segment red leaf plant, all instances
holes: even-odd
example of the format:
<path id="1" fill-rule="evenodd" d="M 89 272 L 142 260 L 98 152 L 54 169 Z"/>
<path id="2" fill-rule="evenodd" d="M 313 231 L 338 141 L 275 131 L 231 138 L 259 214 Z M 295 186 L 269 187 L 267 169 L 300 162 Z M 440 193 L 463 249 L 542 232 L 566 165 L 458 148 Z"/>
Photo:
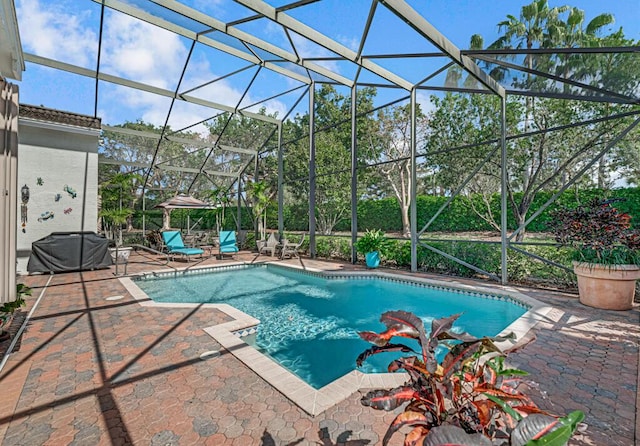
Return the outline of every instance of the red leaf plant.
<path id="1" fill-rule="evenodd" d="M 362 404 L 379 410 L 392 411 L 405 404 L 404 410 L 391 423 L 383 439 L 383 445 L 387 445 L 392 436 L 403 427 L 408 426 L 410 430 L 405 437 L 405 445 L 488 445 L 531 446 L 540 444 L 556 446 L 566 444 L 584 415 L 580 410 L 561 418 L 541 410 L 519 385 L 526 372 L 506 366 L 505 359 L 507 354 L 523 347 L 534 339 L 516 344 L 503 352 L 494 344 L 514 337 L 477 338 L 469 334 L 451 331 L 460 314 L 433 320 L 428 335 L 421 319 L 411 313 L 403 311 L 391 311 L 383 314 L 380 320 L 388 328 L 381 333 L 360 332 L 361 338 L 375 345 L 360 354 L 356 361 L 359 367 L 369 356 L 390 351 L 412 352 L 416 355 L 394 359 L 388 366 L 388 372 L 403 370 L 408 374 L 408 381 L 402 386 L 387 390 L 372 390 L 362 397 Z M 418 352 L 403 344 L 393 344 L 388 341 L 396 336 L 415 339 L 421 345 Z M 441 363 L 437 362 L 436 351 L 439 346 L 449 349 Z"/>

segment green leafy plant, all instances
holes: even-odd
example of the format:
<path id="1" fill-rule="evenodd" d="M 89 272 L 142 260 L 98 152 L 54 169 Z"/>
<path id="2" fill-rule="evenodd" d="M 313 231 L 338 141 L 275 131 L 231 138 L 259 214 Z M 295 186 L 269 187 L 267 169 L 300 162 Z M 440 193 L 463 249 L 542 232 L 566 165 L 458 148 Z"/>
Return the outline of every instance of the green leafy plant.
<path id="1" fill-rule="evenodd" d="M 493 343 L 514 337 L 480 338 L 451 330 L 459 315 L 433 320 L 429 335 L 421 319 L 411 313 L 402 311 L 389 311 L 380 317 L 387 329 L 381 333 L 359 332 L 360 337 L 375 345 L 358 356 L 356 363 L 359 367 L 371 355 L 386 352 L 410 352 L 416 354 L 394 360 L 388 366 L 389 373 L 404 369 L 410 378 L 404 385 L 390 390 L 373 390 L 362 397 L 361 404 L 380 410 L 391 411 L 406 403 L 404 409 L 389 426 L 381 444 L 386 445 L 397 431 L 406 426 L 412 428 L 405 438 L 405 445 L 500 445 L 521 446 L 550 445 L 557 446 L 566 444 L 584 415 L 581 411 L 575 411 L 565 417 L 558 417 L 541 410 L 521 388 L 521 379 L 528 373 L 508 366 L 505 361 L 507 354 L 523 347 L 528 343 L 515 344 L 503 352 Z M 389 343 L 394 336 L 415 339 L 420 347 L 417 351 L 403 343 Z M 436 351 L 443 347 L 449 350 L 440 363 L 436 357 Z"/>
<path id="2" fill-rule="evenodd" d="M 16 299 L 10 302 L 6 302 L 0 306 L 0 341 L 4 341 L 10 338 L 9 333 L 4 329 L 12 323 L 14 313 L 21 307 L 27 305 L 24 297 L 32 294 L 32 290 L 27 286 L 20 283 L 16 285 Z"/>
<path id="3" fill-rule="evenodd" d="M 0 306 L 0 313 L 13 313 L 21 307 L 25 306 L 26 302 L 23 296 L 30 296 L 32 293 L 32 289 L 24 284 L 16 284 L 17 295 L 15 301 L 7 302 Z"/>
<path id="4" fill-rule="evenodd" d="M 581 262 L 605 264 L 605 265 L 634 264 L 640 265 L 640 230 L 631 227 L 629 214 L 620 212 L 611 205 L 621 199 L 602 200 L 594 197 L 588 204 L 571 209 L 561 209 L 554 212 L 554 233 L 556 241 L 561 245 L 574 248 L 574 260 Z"/>
<path id="5" fill-rule="evenodd" d="M 379 230 L 368 230 L 356 241 L 356 250 L 361 253 L 364 254 L 377 251 L 381 252 L 387 247 L 389 242 L 385 235 L 383 231 Z"/>

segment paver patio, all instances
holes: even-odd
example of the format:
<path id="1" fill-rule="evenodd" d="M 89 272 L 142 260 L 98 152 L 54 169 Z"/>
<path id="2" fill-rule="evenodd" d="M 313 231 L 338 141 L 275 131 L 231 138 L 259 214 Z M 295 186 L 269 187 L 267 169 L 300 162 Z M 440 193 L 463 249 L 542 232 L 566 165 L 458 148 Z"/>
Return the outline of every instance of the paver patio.
<path id="1" fill-rule="evenodd" d="M 299 445 L 378 445 L 394 415 L 361 407 L 359 391 L 314 418 L 300 409 L 213 340 L 202 328 L 228 321 L 230 317 L 218 310 L 201 308 L 164 308 L 140 306 L 110 270 L 24 277 L 20 280 L 34 289 L 29 308 L 42 296 L 22 336 L 0 374 L 0 439 L 3 445 Z M 640 329 L 638 307 L 626 312 L 601 311 L 581 306 L 575 296 L 541 290 L 517 289 L 554 307 L 534 329 L 537 341 L 509 358 L 511 363 L 529 372 L 542 391 L 532 396 L 540 406 L 558 414 L 581 408 L 586 414 L 586 431 L 572 440 L 571 445 L 635 445 Z M 133 254 L 128 274 L 168 267 L 153 264 L 154 258 Z M 359 268 L 348 264 L 297 259 L 284 261 L 329 270 Z M 273 259 L 243 252 L 235 259 L 249 262 Z M 190 267 L 224 263 L 213 258 L 189 263 Z M 201 353 L 219 349 L 222 354 L 201 359 Z M 169 267 L 185 268 L 186 262 L 174 262 Z M 442 280 L 472 283 L 461 279 L 437 277 Z M 392 444 L 401 445 L 402 435 L 396 435 Z M 124 296 L 119 300 L 106 300 L 115 296 Z"/>

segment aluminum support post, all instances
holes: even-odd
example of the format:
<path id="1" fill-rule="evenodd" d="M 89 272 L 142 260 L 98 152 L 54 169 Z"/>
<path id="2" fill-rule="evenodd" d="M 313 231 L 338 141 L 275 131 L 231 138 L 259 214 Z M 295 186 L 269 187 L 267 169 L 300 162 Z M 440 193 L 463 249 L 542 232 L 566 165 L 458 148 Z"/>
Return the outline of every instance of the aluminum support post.
<path id="1" fill-rule="evenodd" d="M 312 81 L 309 91 L 309 246 L 311 259 L 316 257 L 316 240 L 315 195 L 316 183 L 315 160 L 315 122 L 315 83 Z"/>
<path id="2" fill-rule="evenodd" d="M 411 241 L 411 272 L 417 272 L 417 246 L 418 242 L 417 227 L 417 205 L 416 200 L 417 178 L 417 169 L 416 165 L 417 145 L 416 137 L 417 133 L 416 129 L 417 117 L 416 88 L 411 89 L 411 146 L 410 173 L 411 177 L 410 190 L 410 219 Z"/>
<path id="3" fill-rule="evenodd" d="M 283 186 L 284 188 L 283 179 L 284 170 L 283 161 L 283 154 L 282 139 L 283 125 L 281 122 L 278 126 L 278 161 L 277 159 L 278 167 L 278 183 L 277 181 L 278 193 L 277 199 L 278 201 L 278 232 L 281 240 L 282 240 L 284 231 L 283 206 L 284 195 Z"/>
<path id="4" fill-rule="evenodd" d="M 147 194 L 143 193 L 142 200 L 142 213 L 143 211 L 142 218 L 142 234 L 144 238 L 146 235 L 146 195 Z"/>
<path id="5" fill-rule="evenodd" d="M 241 207 L 241 200 L 242 186 L 241 188 L 242 172 L 238 177 L 237 182 L 238 186 L 237 197 L 237 210 L 236 229 L 239 234 L 241 227 L 242 212 Z"/>
<path id="6" fill-rule="evenodd" d="M 507 266 L 508 259 L 507 250 L 509 241 L 507 237 L 507 189 L 508 185 L 507 170 L 507 158 L 506 135 L 506 96 L 501 98 L 501 185 L 501 282 L 503 285 L 508 283 L 508 270 Z"/>
<path id="7" fill-rule="evenodd" d="M 354 265 L 357 261 L 357 254 L 356 245 L 358 233 L 357 212 L 357 188 L 358 184 L 357 171 L 357 161 L 358 157 L 357 150 L 357 105 L 356 101 L 357 97 L 357 87 L 354 85 L 351 89 L 351 175 L 351 240 L 352 244 L 351 255 L 352 262 Z"/>

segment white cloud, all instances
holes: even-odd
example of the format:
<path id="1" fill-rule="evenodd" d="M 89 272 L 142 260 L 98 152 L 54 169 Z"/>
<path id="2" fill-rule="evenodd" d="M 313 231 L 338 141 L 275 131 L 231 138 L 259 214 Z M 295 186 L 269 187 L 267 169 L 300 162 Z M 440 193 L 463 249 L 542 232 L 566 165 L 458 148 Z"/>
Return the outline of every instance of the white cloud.
<path id="1" fill-rule="evenodd" d="M 108 72 L 133 80 L 173 91 L 176 87 L 188 54 L 185 43 L 179 36 L 157 27 L 118 13 L 107 21 L 104 46 L 108 48 L 104 57 L 104 69 Z M 164 124 L 171 99 L 129 89 L 119 89 L 117 95 L 119 100 L 138 109 L 140 119 L 158 125 Z M 188 93 L 192 96 L 235 107 L 242 94 L 243 85 L 236 87 L 226 80 L 221 80 Z M 173 129 L 183 128 L 215 114 L 217 110 L 207 110 L 202 107 L 186 107 L 182 103 L 179 107 L 175 106 L 170 119 L 170 123 Z M 187 79 L 190 86 L 202 85 L 219 75 L 213 73 L 208 59 L 191 60 L 187 69 Z M 195 131 L 203 130 L 200 125 Z"/>
<path id="2" fill-rule="evenodd" d="M 273 99 L 249 108 L 246 110 L 256 113 L 263 107 L 266 109 L 267 114 L 272 115 L 273 113 L 277 113 L 277 117 L 280 119 L 288 112 L 288 108 L 283 102 Z"/>
<path id="3" fill-rule="evenodd" d="M 104 70 L 110 73 L 147 84 L 173 90 L 185 63 L 188 51 L 178 36 L 173 33 L 123 14 L 117 13 L 107 15 L 103 40 L 103 52 L 102 61 Z"/>
<path id="4" fill-rule="evenodd" d="M 345 46 L 353 51 L 357 51 L 359 49 L 360 43 L 360 39 L 355 37 L 349 37 L 341 35 L 340 35 L 338 36 L 337 37 L 337 41 L 341 43 Z"/>
<path id="5" fill-rule="evenodd" d="M 301 58 L 332 57 L 336 57 L 336 54 L 314 43 L 294 32 L 291 32 L 290 35 L 297 52 Z M 339 69 L 338 64 L 332 61 L 315 61 L 315 63 L 336 73 L 339 73 Z"/>
<path id="6" fill-rule="evenodd" d="M 84 13 L 68 12 L 64 4 L 53 4 L 36 0 L 18 0 L 17 5 L 17 12 L 21 34 L 21 40 L 24 50 L 45 57 L 63 61 L 85 67 L 95 65 L 97 50 L 97 34 L 88 27 L 82 22 L 90 17 L 90 13 L 86 11 Z"/>
<path id="7" fill-rule="evenodd" d="M 107 8 L 105 18 L 102 47 L 101 68 L 103 72 L 171 91 L 175 90 L 188 54 L 190 41 L 163 29 Z M 49 3 L 42 0 L 18 0 L 18 12 L 23 46 L 27 52 L 93 69 L 97 59 L 98 37 L 97 33 L 99 21 L 95 14 L 96 8 L 91 9 L 79 5 L 76 1 Z M 99 107 L 102 113 L 103 122 L 114 125 L 133 120 L 140 119 L 158 126 L 163 125 L 171 102 L 170 98 L 112 84 L 101 87 Z M 224 79 L 189 93 L 192 96 L 235 107 L 247 85 L 230 79 Z M 206 52 L 207 55 L 193 56 L 189 64 L 184 85 L 194 86 L 202 84 L 226 73 L 226 69 L 216 64 L 216 52 Z M 216 114 L 215 110 L 180 102 L 174 106 L 170 121 L 172 128 L 177 129 L 185 127 Z M 286 105 L 278 100 L 271 100 L 256 107 L 265 106 L 269 113 L 278 112 L 281 117 L 285 113 Z M 263 98 L 254 98 L 250 91 L 242 104 L 248 104 Z M 265 94 L 277 93 L 279 86 L 273 84 L 274 92 Z M 282 85 L 283 91 L 289 85 L 283 80 Z M 51 78 L 33 81 L 52 82 Z M 42 101 L 55 104 L 56 100 L 46 101 Z M 194 130 L 203 130 L 201 125 Z"/>
<path id="8" fill-rule="evenodd" d="M 431 102 L 430 97 L 433 94 L 429 92 L 418 91 L 416 95 L 416 101 L 420 106 L 422 113 L 426 115 L 435 110 L 435 105 Z"/>

